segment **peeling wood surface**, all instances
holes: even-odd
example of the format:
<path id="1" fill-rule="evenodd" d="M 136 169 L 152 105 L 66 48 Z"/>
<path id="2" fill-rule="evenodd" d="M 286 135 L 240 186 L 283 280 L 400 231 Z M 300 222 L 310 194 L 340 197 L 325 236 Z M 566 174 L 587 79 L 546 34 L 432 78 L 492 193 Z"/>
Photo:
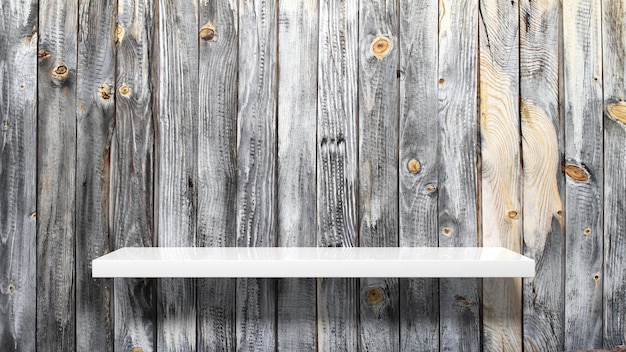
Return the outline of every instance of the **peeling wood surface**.
<path id="1" fill-rule="evenodd" d="M 436 247 L 438 243 L 438 152 L 437 148 L 439 128 L 437 111 L 438 73 L 438 3 L 430 1 L 406 1 L 400 3 L 399 40 L 399 155 L 398 175 L 399 181 L 399 246 L 429 246 Z M 439 345 L 439 279 L 399 279 L 400 307 L 400 351 L 427 350 Z"/>
<path id="2" fill-rule="evenodd" d="M 277 62 L 278 3 L 246 0 L 239 0 L 239 60 L 238 69 L 239 79 L 238 102 L 239 106 L 237 144 L 237 247 L 275 246 L 277 226 L 276 215 L 277 204 L 276 189 L 276 152 L 277 148 L 276 123 Z M 246 351 L 261 351 L 276 350 L 276 279 L 237 279 L 236 318 L 237 350 Z"/>
<path id="3" fill-rule="evenodd" d="M 566 241 L 565 266 L 565 313 L 564 318 L 565 350 L 602 347 L 603 237 L 602 215 L 603 179 L 603 122 L 602 79 L 601 2 L 589 0 L 570 1 L 563 9 L 563 98 L 562 103 L 565 126 L 565 164 L 582 169 L 566 173 L 566 207 L 565 211 Z"/>
<path id="4" fill-rule="evenodd" d="M 356 194 L 358 165 L 357 160 L 357 116 L 358 112 L 357 99 L 358 59 L 358 2 L 347 0 L 333 0 L 320 2 L 319 26 L 318 89 L 317 144 L 317 246 L 326 247 L 354 246 L 356 242 L 357 214 Z M 357 283 L 356 279 L 318 279 L 317 291 L 318 333 L 318 349 L 324 351 L 353 351 L 357 349 L 357 297 L 358 299 Z"/>
<path id="5" fill-rule="evenodd" d="M 39 4 L 39 13 L 46 15 L 39 18 L 39 57 L 37 89 L 38 93 L 37 178 L 37 259 L 37 295 L 37 345 L 39 350 L 75 351 L 76 314 L 75 307 L 75 242 L 76 152 L 76 79 L 77 59 L 78 3 L 49 0 L 41 0 Z"/>
<path id="6" fill-rule="evenodd" d="M 626 343 L 626 257 L 626 225 L 623 218 L 626 213 L 626 185 L 624 181 L 626 170 L 626 15 L 626 1 L 602 1 L 602 17 L 604 112 L 604 220 L 604 258 L 603 305 L 603 348 L 609 348 Z M 625 347 L 615 351 L 625 351 Z"/>
<path id="7" fill-rule="evenodd" d="M 199 17 L 198 26 L 199 44 L 198 91 L 199 115 L 198 138 L 197 227 L 197 246 L 235 246 L 236 214 L 236 154 L 237 102 L 238 14 L 236 1 L 211 1 L 201 0 L 199 4 Z M 197 345 L 199 351 L 229 351 L 235 349 L 235 289 L 236 281 L 232 279 L 197 279 L 198 316 L 197 325 L 198 336 Z"/>
<path id="8" fill-rule="evenodd" d="M 160 0 L 156 11 L 158 58 L 156 62 L 158 82 L 156 87 L 155 146 L 155 232 L 158 246 L 180 246 L 193 247 L 196 243 L 196 219 L 197 173 L 196 154 L 197 148 L 198 88 L 198 66 L 197 5 L 196 1 Z M 195 280 L 171 279 L 158 279 L 157 286 L 157 336 L 156 343 L 159 350 L 174 351 L 196 350 L 196 293 Z"/>
<path id="9" fill-rule="evenodd" d="M 277 240 L 278 246 L 290 246 L 307 247 L 316 246 L 316 177 L 317 85 L 318 26 L 319 4 L 316 0 L 279 1 L 278 18 L 278 60 L 281 64 L 278 77 L 278 133 L 277 170 L 278 174 L 277 187 L 278 219 Z M 316 279 L 279 279 L 277 290 L 277 351 L 317 351 L 316 318 Z"/>
<path id="10" fill-rule="evenodd" d="M 477 138 L 478 132 L 477 100 L 478 40 L 478 0 L 473 0 L 462 2 L 442 0 L 439 7 L 439 60 L 438 64 L 439 80 L 438 99 L 439 137 L 439 245 L 443 247 L 478 246 L 478 212 L 477 169 L 479 146 Z M 440 284 L 440 350 L 445 351 L 480 351 L 481 344 L 479 279 L 441 279 Z"/>
<path id="11" fill-rule="evenodd" d="M 76 97 L 77 138 L 76 183 L 81 186 L 76 188 L 76 347 L 78 351 L 90 350 L 113 351 L 113 334 L 110 307 L 111 299 L 111 280 L 91 278 L 91 260 L 110 251 L 109 222 L 110 152 L 115 116 L 115 60 L 114 39 L 116 11 L 115 1 L 93 1 L 88 0 L 79 2 L 78 51 Z"/>
<path id="12" fill-rule="evenodd" d="M 479 83 L 481 143 L 481 199 L 482 225 L 482 245 L 486 247 L 501 246 L 517 252 L 521 252 L 521 234 L 522 230 L 521 187 L 519 96 L 519 12 L 518 3 L 514 1 L 508 3 L 492 0 L 482 0 L 479 5 L 479 35 L 480 79 Z M 483 279 L 483 290 L 482 321 L 483 327 L 483 351 L 522 351 L 522 300 L 521 277 L 512 279 Z"/>
<path id="13" fill-rule="evenodd" d="M 399 11 L 395 0 L 360 0 L 359 5 L 359 73 L 358 79 L 359 173 L 358 193 L 359 205 L 359 246 L 368 247 L 398 247 L 398 84 L 397 72 L 399 60 L 398 21 Z M 397 278 L 361 278 L 360 283 L 359 312 L 359 350 L 364 351 L 399 351 L 399 295 Z"/>
<path id="14" fill-rule="evenodd" d="M 116 69 L 115 85 L 110 88 L 115 98 L 115 125 L 111 143 L 110 156 L 111 163 L 110 180 L 109 220 L 113 249 L 129 246 L 154 246 L 154 173 L 153 68 L 151 64 L 154 60 L 155 8 L 149 0 L 117 0 L 117 23 L 114 29 L 116 48 Z M 130 351 L 134 348 L 139 348 L 143 351 L 155 350 L 156 308 L 156 281 L 141 279 L 115 279 L 113 287 L 113 303 L 114 351 Z"/>
<path id="15" fill-rule="evenodd" d="M 37 30 L 38 20 L 37 1 L 4 1 L 0 9 L 0 70 L 0 317 L 0 351 L 35 351 L 36 333 L 36 193 L 37 149 Z"/>

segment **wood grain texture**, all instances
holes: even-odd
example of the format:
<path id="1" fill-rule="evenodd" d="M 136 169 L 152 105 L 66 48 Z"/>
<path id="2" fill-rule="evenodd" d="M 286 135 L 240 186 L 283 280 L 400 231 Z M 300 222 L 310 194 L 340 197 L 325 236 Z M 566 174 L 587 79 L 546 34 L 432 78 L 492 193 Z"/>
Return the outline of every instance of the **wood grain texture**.
<path id="1" fill-rule="evenodd" d="M 437 149 L 439 125 L 437 116 L 438 66 L 438 3 L 430 1 L 402 1 L 400 7 L 399 36 L 399 73 L 400 77 L 399 88 L 399 163 L 398 167 L 399 187 L 399 243 L 400 247 L 425 246 L 437 247 L 438 243 L 438 199 L 436 190 L 438 185 L 438 158 Z M 425 351 L 439 345 L 439 281 L 435 279 L 401 279 L 399 283 L 400 301 L 400 350 L 405 351 L 421 350 Z M 413 160 L 419 164 L 419 170 L 410 167 L 415 165 Z"/>
<path id="2" fill-rule="evenodd" d="M 562 104 L 564 110 L 565 134 L 566 205 L 565 302 L 565 350 L 602 347 L 602 291 L 603 277 L 602 261 L 603 253 L 602 198 L 603 194 L 602 101 L 601 2 L 586 0 L 570 1 L 563 9 L 563 44 L 564 94 Z"/>
<path id="3" fill-rule="evenodd" d="M 235 246 L 236 219 L 236 147 L 238 38 L 238 10 L 236 1 L 213 1 L 201 0 L 199 6 L 198 34 L 199 38 L 199 91 L 198 168 L 198 211 L 197 220 L 198 246 Z M 229 351 L 235 348 L 235 289 L 236 281 L 232 279 L 199 279 L 197 283 L 198 307 L 198 351 Z"/>
<path id="4" fill-rule="evenodd" d="M 0 351 L 35 351 L 36 331 L 36 208 L 37 114 L 36 110 L 37 88 L 37 64 L 36 59 L 38 14 L 36 1 L 5 1 L 0 9 L 0 193 L 0 317 Z"/>
<path id="5" fill-rule="evenodd" d="M 439 245 L 443 247 L 458 246 L 476 246 L 478 242 L 478 211 L 477 178 L 478 146 L 477 87 L 478 1 L 474 0 L 462 2 L 441 0 L 439 4 L 439 89 L 438 93 L 439 143 Z M 479 279 L 441 279 L 440 284 L 440 350 L 478 351 L 481 347 Z"/>
<path id="6" fill-rule="evenodd" d="M 397 76 L 399 53 L 398 42 L 398 10 L 396 0 L 360 0 L 359 5 L 359 74 L 358 78 L 359 108 L 359 245 L 366 247 L 398 247 L 398 80 Z M 372 278 L 361 278 L 360 283 L 359 322 L 359 351 L 399 351 L 399 302 L 398 279 Z"/>
<path id="7" fill-rule="evenodd" d="M 78 1 L 41 0 L 39 4 L 39 57 L 38 76 L 37 213 L 37 266 L 37 349 L 51 351 L 76 351 L 75 338 L 75 244 L 76 236 L 75 232 L 76 110 L 76 86 L 78 11 Z"/>
<path id="8" fill-rule="evenodd" d="M 157 102 L 155 153 L 155 177 L 156 199 L 155 228 L 158 245 L 171 247 L 182 246 L 194 246 L 196 241 L 196 217 L 197 169 L 196 165 L 197 145 L 198 89 L 198 70 L 197 1 L 159 0 L 157 7 L 157 43 L 158 47 L 157 78 Z M 172 279 L 161 279 L 158 283 L 157 320 L 157 346 L 159 350 L 170 351 L 188 351 L 196 348 L 196 296 L 194 280 Z"/>
<path id="9" fill-rule="evenodd" d="M 626 165 L 626 84 L 626 1 L 602 1 L 603 76 L 604 104 L 604 240 L 604 277 L 609 278 L 604 281 L 603 306 L 603 347 L 608 348 L 626 344 L 626 260 L 624 256 L 626 249 L 626 225 L 623 220 L 623 216 L 626 212 L 626 186 L 624 182 Z"/>
<path id="10" fill-rule="evenodd" d="M 109 219 L 113 249 L 129 246 L 148 247 L 154 245 L 154 147 L 152 63 L 154 59 L 154 15 L 155 7 L 150 0 L 118 0 L 116 36 L 116 84 L 111 88 L 115 94 L 116 120 L 111 143 L 111 153 Z M 156 280 L 134 279 L 114 279 L 113 294 L 114 351 L 130 351 L 134 348 L 140 348 L 144 351 L 155 351 L 156 300 Z"/>
<path id="11" fill-rule="evenodd" d="M 356 229 L 357 224 L 356 189 L 358 165 L 357 160 L 357 130 L 358 30 L 358 2 L 343 0 L 331 0 L 320 2 L 318 72 L 317 171 L 317 213 L 318 221 L 317 240 L 318 246 L 325 247 L 353 246 L 357 240 Z M 353 279 L 319 279 L 317 288 L 318 332 L 318 349 L 324 351 L 353 351 L 357 349 L 357 282 Z"/>
<path id="12" fill-rule="evenodd" d="M 278 56 L 280 67 L 278 74 L 278 152 L 277 159 L 278 183 L 277 194 L 278 216 L 278 246 L 292 246 L 305 247 L 316 246 L 316 178 L 317 80 L 318 26 L 319 4 L 316 0 L 279 1 Z M 278 281 L 277 312 L 277 350 L 282 351 L 316 351 L 316 279 L 282 279 Z"/>
<path id="13" fill-rule="evenodd" d="M 276 212 L 277 207 L 276 186 L 276 152 L 277 148 L 276 121 L 278 10 L 277 3 L 248 0 L 239 0 L 239 96 L 237 163 L 237 247 L 275 246 L 277 225 Z M 237 279 L 236 317 L 237 349 L 241 351 L 261 351 L 274 350 L 276 346 L 276 279 Z"/>
<path id="14" fill-rule="evenodd" d="M 523 326 L 525 351 L 550 351 L 563 350 L 563 312 L 564 306 L 562 280 L 563 276 L 564 232 L 563 200 L 564 178 L 560 168 L 563 157 L 563 137 L 562 120 L 559 114 L 559 88 L 560 2 L 555 0 L 544 0 L 540 1 L 522 0 L 520 4 L 520 98 L 523 170 L 523 200 L 524 254 L 536 260 L 536 278 L 523 280 Z"/>
<path id="15" fill-rule="evenodd" d="M 116 10 L 116 0 L 101 1 L 79 1 L 77 82 L 76 86 L 77 152 L 76 159 L 76 181 L 78 186 L 76 190 L 76 349 L 113 351 L 113 335 L 110 310 L 111 280 L 91 278 L 91 260 L 110 252 L 109 223 L 110 150 L 115 118 L 114 88 L 115 84 L 115 58 L 114 41 Z"/>
<path id="16" fill-rule="evenodd" d="M 481 183 L 482 245 L 486 247 L 505 247 L 517 252 L 521 251 L 522 220 L 521 187 L 519 96 L 519 22 L 518 2 L 512 1 L 507 3 L 495 0 L 484 0 L 479 3 L 479 43 L 480 71 L 479 82 L 481 142 Z M 484 279 L 482 312 L 483 324 L 483 351 L 522 351 L 522 299 L 521 278 L 512 279 Z"/>

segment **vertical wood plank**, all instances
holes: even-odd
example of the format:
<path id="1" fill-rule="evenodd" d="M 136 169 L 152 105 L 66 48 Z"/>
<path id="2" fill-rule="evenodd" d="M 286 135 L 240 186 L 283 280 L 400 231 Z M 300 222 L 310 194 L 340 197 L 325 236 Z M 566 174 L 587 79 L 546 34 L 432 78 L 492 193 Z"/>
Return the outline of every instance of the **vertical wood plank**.
<path id="1" fill-rule="evenodd" d="M 91 278 L 91 260 L 110 251 L 109 224 L 109 195 L 110 153 L 111 141 L 115 119 L 114 85 L 115 75 L 115 58 L 114 41 L 116 10 L 116 0 L 99 1 L 79 0 L 77 81 L 76 86 L 77 119 L 76 182 L 80 186 L 76 188 L 76 332 L 76 350 L 113 350 L 113 341 L 110 310 L 111 280 Z"/>
<path id="2" fill-rule="evenodd" d="M 318 228 L 317 238 L 318 246 L 326 247 L 351 246 L 358 240 L 356 235 L 357 215 L 356 205 L 357 159 L 357 91 L 358 67 L 358 2 L 346 0 L 327 0 L 320 3 L 320 27 L 318 67 L 317 204 Z M 353 351 L 357 349 L 357 302 L 356 279 L 318 279 L 317 297 L 318 307 L 318 349 L 324 351 Z"/>
<path id="3" fill-rule="evenodd" d="M 478 242 L 477 206 L 478 202 L 477 189 L 477 171 L 478 129 L 477 106 L 478 0 L 461 2 L 446 0 L 440 0 L 439 19 L 439 113 L 440 130 L 439 141 L 439 244 L 443 247 L 458 246 L 476 246 Z M 479 351 L 481 344 L 480 317 L 479 279 L 441 279 L 440 284 L 440 346 L 442 351 Z"/>
<path id="4" fill-rule="evenodd" d="M 37 294 L 37 349 L 53 351 L 75 351 L 75 234 L 76 102 L 77 31 L 78 1 L 40 0 L 39 5 L 39 27 L 38 108 L 37 237 Z"/>
<path id="5" fill-rule="evenodd" d="M 588 0 L 569 1 L 563 8 L 563 36 L 564 99 L 563 103 L 565 126 L 566 211 L 565 296 L 565 350 L 598 348 L 602 346 L 602 257 L 603 253 L 602 216 L 603 155 L 602 148 L 602 58 L 601 35 L 601 2 Z"/>
<path id="6" fill-rule="evenodd" d="M 239 7 L 239 86 L 238 141 L 237 158 L 238 176 L 237 247 L 272 246 L 276 245 L 276 152 L 277 148 L 276 127 L 276 118 L 278 11 L 277 3 L 248 0 L 239 0 Z M 237 349 L 243 351 L 263 351 L 274 350 L 276 346 L 276 279 L 237 279 L 236 316 Z"/>
<path id="7" fill-rule="evenodd" d="M 398 247 L 398 136 L 398 80 L 397 76 L 399 52 L 398 43 L 398 11 L 395 0 L 360 0 L 359 5 L 359 74 L 358 78 L 359 108 L 359 245 L 365 247 Z M 390 278 L 362 278 L 360 282 L 359 313 L 359 351 L 399 351 L 399 303 L 398 280 Z"/>
<path id="8" fill-rule="evenodd" d="M 158 76 L 157 95 L 158 103 L 155 146 L 156 230 L 158 246 L 194 246 L 196 234 L 196 171 L 198 88 L 198 61 L 197 4 L 195 0 L 178 1 L 174 0 L 159 0 L 157 9 L 158 37 Z M 160 279 L 158 283 L 157 324 L 157 346 L 160 351 L 188 351 L 196 348 L 196 306 L 195 281 L 191 279 Z"/>
<path id="9" fill-rule="evenodd" d="M 564 178 L 560 168 L 563 157 L 563 137 L 562 120 L 559 115 L 559 76 L 560 2 L 556 0 L 520 0 L 520 99 L 523 169 L 523 202 L 524 254 L 536 260 L 536 278 L 523 280 L 523 314 L 524 350 L 537 352 L 563 350 L 563 314 L 564 306 L 562 280 L 563 247 L 564 243 L 563 201 Z"/>
<path id="10" fill-rule="evenodd" d="M 116 36 L 115 41 L 117 46 L 116 71 L 116 83 L 114 87 L 116 110 L 116 122 L 111 144 L 111 157 L 109 218 L 113 249 L 129 246 L 148 247 L 154 245 L 154 147 L 152 65 L 154 58 L 154 14 L 155 6 L 150 0 L 118 0 Z M 142 279 L 115 279 L 113 294 L 114 351 L 130 351 L 134 348 L 139 348 L 145 352 L 154 350 L 156 312 L 155 307 L 155 281 Z"/>
<path id="11" fill-rule="evenodd" d="M 399 79 L 400 98 L 399 123 L 399 243 L 401 247 L 425 246 L 436 247 L 438 243 L 438 204 L 437 190 L 438 180 L 438 164 L 437 149 L 439 126 L 437 115 L 438 68 L 438 3 L 426 0 L 420 1 L 401 1 L 399 28 Z M 425 351 L 439 345 L 439 281 L 435 279 L 401 279 L 399 283 L 400 301 L 400 350 L 405 351 Z"/>
<path id="12" fill-rule="evenodd" d="M 230 0 L 211 1 L 200 0 L 198 30 L 199 38 L 199 84 L 198 173 L 198 213 L 197 218 L 198 246 L 236 246 L 236 148 L 237 92 L 238 34 L 238 13 L 236 1 Z M 232 279 L 198 279 L 197 283 L 198 307 L 198 351 L 229 351 L 235 348 L 235 289 L 236 281 Z"/>
<path id="13" fill-rule="evenodd" d="M 626 1 L 605 1 L 602 4 L 603 75 L 604 103 L 604 226 L 604 277 L 609 278 L 604 281 L 603 320 L 603 346 L 609 348 L 626 344 L 626 260 L 624 256 L 626 249 L 626 225 L 623 220 L 623 216 L 626 212 L 626 186 L 624 182 L 626 166 L 626 26 Z"/>
<path id="14" fill-rule="evenodd" d="M 278 56 L 280 67 L 278 74 L 278 186 L 277 192 L 278 216 L 278 246 L 316 247 L 316 175 L 317 81 L 318 25 L 319 5 L 316 0 L 303 0 L 301 1 L 279 1 Z M 282 351 L 316 351 L 316 281 L 312 279 L 282 279 L 278 281 L 277 334 L 277 350 Z"/>
<path id="15" fill-rule="evenodd" d="M 0 351 L 35 351 L 36 331 L 36 212 L 36 198 L 37 122 L 36 118 L 37 66 L 36 60 L 38 15 L 37 8 L 37 1 L 6 1 L 0 8 L 0 93 L 0 196 L 0 317 Z"/>
<path id="16" fill-rule="evenodd" d="M 479 80 L 481 141 L 481 208 L 484 215 L 481 219 L 482 227 L 482 244 L 486 247 L 505 247 L 517 252 L 521 252 L 521 234 L 522 230 L 521 203 L 520 129 L 519 110 L 519 28 L 518 5 L 516 1 L 505 2 L 494 0 L 481 0 L 479 6 L 479 38 L 480 76 Z M 512 279 L 483 279 L 483 351 L 522 351 L 522 315 L 521 278 Z"/>

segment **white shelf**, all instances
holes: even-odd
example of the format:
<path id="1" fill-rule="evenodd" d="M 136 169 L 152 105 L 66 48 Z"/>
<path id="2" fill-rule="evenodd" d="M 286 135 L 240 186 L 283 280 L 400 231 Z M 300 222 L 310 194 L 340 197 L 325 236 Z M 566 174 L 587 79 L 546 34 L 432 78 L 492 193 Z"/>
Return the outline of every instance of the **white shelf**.
<path id="1" fill-rule="evenodd" d="M 275 278 L 298 277 L 391 277 L 414 278 L 523 277 L 535 277 L 535 264 L 534 260 L 504 248 L 478 248 L 474 247 L 456 248 L 433 247 L 421 248 L 396 247 L 372 248 L 259 247 L 255 248 L 213 247 L 181 248 L 163 247 L 126 247 L 93 260 L 92 265 L 93 278 L 112 277 L 160 278 L 164 277 L 191 278 L 210 277 L 215 278 L 270 277 Z"/>

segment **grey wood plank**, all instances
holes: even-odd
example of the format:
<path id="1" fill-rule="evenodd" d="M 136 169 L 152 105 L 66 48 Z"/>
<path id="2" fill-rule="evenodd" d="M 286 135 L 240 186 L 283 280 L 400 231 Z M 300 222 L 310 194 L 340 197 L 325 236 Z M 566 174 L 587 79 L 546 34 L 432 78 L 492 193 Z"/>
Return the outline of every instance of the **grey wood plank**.
<path id="1" fill-rule="evenodd" d="M 159 0 L 157 7 L 157 43 L 158 47 L 157 80 L 157 112 L 155 124 L 155 176 L 156 198 L 155 221 L 157 242 L 159 246 L 194 246 L 196 241 L 197 147 L 198 89 L 198 42 L 197 29 L 198 13 L 197 2 L 193 0 L 178 1 L 174 0 Z M 158 281 L 157 320 L 157 349 L 165 351 L 188 351 L 196 348 L 196 293 L 194 280 L 172 279 L 162 279 Z"/>
<path id="2" fill-rule="evenodd" d="M 109 219 L 113 249 L 130 246 L 147 247 L 154 245 L 154 138 L 152 70 L 155 59 L 154 52 L 154 3 L 146 0 L 118 0 L 116 36 L 116 84 L 112 88 L 115 95 L 116 121 L 111 143 L 111 153 Z M 136 279 L 114 279 L 113 291 L 114 351 L 131 351 L 134 347 L 144 351 L 155 351 L 156 293 L 154 280 Z"/>
<path id="3" fill-rule="evenodd" d="M 443 247 L 456 246 L 476 246 L 478 242 L 478 206 L 477 187 L 478 117 L 476 111 L 477 89 L 478 0 L 473 0 L 462 2 L 444 0 L 440 2 L 439 33 L 439 90 L 438 94 L 439 108 L 438 114 L 439 118 L 439 245 Z M 479 279 L 441 279 L 440 284 L 440 350 L 445 351 L 479 351 L 481 345 Z"/>
<path id="4" fill-rule="evenodd" d="M 562 104 L 564 111 L 565 137 L 566 210 L 565 297 L 565 313 L 564 322 L 566 350 L 602 347 L 602 287 L 603 283 L 602 262 L 603 251 L 602 218 L 603 177 L 602 124 L 602 64 L 601 29 L 601 2 L 589 0 L 570 1 L 563 7 L 563 63 L 564 75 L 563 86 L 564 94 Z"/>
<path id="5" fill-rule="evenodd" d="M 399 38 L 399 95 L 399 163 L 398 167 L 399 187 L 399 246 L 423 246 L 437 247 L 438 243 L 438 192 L 438 162 L 437 149 L 439 125 L 437 116 L 438 66 L 438 3 L 426 0 L 420 1 L 400 1 Z M 405 351 L 425 351 L 439 345 L 439 281 L 435 279 L 401 279 L 399 283 L 400 301 L 400 350 Z"/>
<path id="6" fill-rule="evenodd" d="M 486 247 L 505 247 L 517 252 L 521 252 L 522 219 L 521 188 L 519 97 L 519 22 L 518 2 L 504 2 L 493 0 L 483 0 L 479 5 L 480 104 L 481 148 L 481 205 L 482 245 Z M 482 312 L 483 328 L 483 351 L 522 351 L 522 301 L 521 278 L 509 279 L 484 279 Z"/>
<path id="7" fill-rule="evenodd" d="M 536 260 L 536 278 L 523 280 L 523 326 L 525 351 L 552 351 L 563 350 L 563 314 L 564 306 L 562 280 L 563 276 L 564 232 L 563 200 L 564 192 L 564 178 L 560 168 L 563 157 L 563 127 L 559 112 L 559 40 L 560 2 L 555 0 L 544 0 L 540 1 L 522 0 L 520 4 L 520 98 L 523 170 L 523 224 L 524 254 Z"/>
<path id="8" fill-rule="evenodd" d="M 109 198 L 110 156 L 111 141 L 115 119 L 114 85 L 115 75 L 115 58 L 114 41 L 116 10 L 115 0 L 93 1 L 79 1 L 78 38 L 78 52 L 76 94 L 77 143 L 76 156 L 76 184 L 81 186 L 76 189 L 76 349 L 113 351 L 113 337 L 110 312 L 111 280 L 91 278 L 91 260 L 110 252 L 109 223 Z"/>
<path id="9" fill-rule="evenodd" d="M 626 30 L 626 1 L 602 1 L 602 10 L 603 73 L 604 115 L 604 212 L 604 276 L 603 297 L 603 347 L 608 348 L 626 344 L 626 260 L 624 256 L 626 249 L 626 225 L 623 220 L 623 216 L 626 212 L 626 205 L 624 201 L 626 194 L 626 187 L 623 174 L 626 169 L 626 107 Z"/>
<path id="10" fill-rule="evenodd" d="M 275 246 L 277 225 L 276 214 L 277 205 L 276 188 L 276 151 L 277 147 L 276 126 L 277 56 L 278 7 L 276 2 L 264 2 L 249 0 L 239 0 L 239 94 L 237 168 L 237 246 L 243 247 L 266 246 Z M 261 351 L 274 350 L 276 346 L 276 279 L 237 279 L 236 317 L 237 351 Z"/>
<path id="11" fill-rule="evenodd" d="M 37 122 L 36 118 L 37 96 L 37 37 L 38 14 L 36 1 L 6 1 L 0 8 L 0 107 L 0 202 L 0 276 L 0 327 L 0 351 L 35 351 L 36 330 L 36 202 Z"/>
<path id="12" fill-rule="evenodd" d="M 359 5 L 359 73 L 358 77 L 359 135 L 359 184 L 359 245 L 367 247 L 398 246 L 398 80 L 397 75 L 399 55 L 398 38 L 398 9 L 396 0 L 360 0 Z M 359 351 L 399 351 L 399 302 L 398 279 L 388 278 L 361 278 L 360 283 L 359 314 Z"/>
<path id="13" fill-rule="evenodd" d="M 354 246 L 357 240 L 356 230 L 357 222 L 356 193 L 358 164 L 357 159 L 357 119 L 358 42 L 358 5 L 357 1 L 341 0 L 330 0 L 320 2 L 319 29 L 318 79 L 317 162 L 317 244 L 323 247 Z M 324 351 L 353 351 L 357 349 L 357 302 L 358 296 L 356 279 L 319 279 L 317 288 L 318 330 L 318 349 Z"/>
<path id="14" fill-rule="evenodd" d="M 37 349 L 51 351 L 72 351 L 76 350 L 75 339 L 75 235 L 76 101 L 77 33 L 78 1 L 67 1 L 41 0 L 39 4 L 39 39 L 38 94 L 37 189 L 37 258 L 37 314 Z"/>
<path id="15" fill-rule="evenodd" d="M 235 246 L 236 220 L 236 155 L 238 44 L 238 10 L 236 1 L 215 1 L 201 0 L 199 4 L 199 83 L 198 174 L 198 213 L 197 217 L 198 235 L 197 246 Z M 198 279 L 197 283 L 198 307 L 198 351 L 232 351 L 235 347 L 235 289 L 236 281 L 232 279 Z"/>
<path id="16" fill-rule="evenodd" d="M 317 126 L 317 81 L 318 25 L 319 5 L 317 0 L 302 0 L 300 1 L 280 1 L 278 11 L 278 59 L 280 67 L 278 74 L 278 143 L 277 170 L 278 174 L 277 195 L 278 214 L 277 231 L 278 246 L 292 246 L 305 247 L 316 246 L 316 191 L 316 170 L 314 166 L 316 162 Z M 278 279 L 277 308 L 277 351 L 316 351 L 316 280 L 312 279 Z"/>

